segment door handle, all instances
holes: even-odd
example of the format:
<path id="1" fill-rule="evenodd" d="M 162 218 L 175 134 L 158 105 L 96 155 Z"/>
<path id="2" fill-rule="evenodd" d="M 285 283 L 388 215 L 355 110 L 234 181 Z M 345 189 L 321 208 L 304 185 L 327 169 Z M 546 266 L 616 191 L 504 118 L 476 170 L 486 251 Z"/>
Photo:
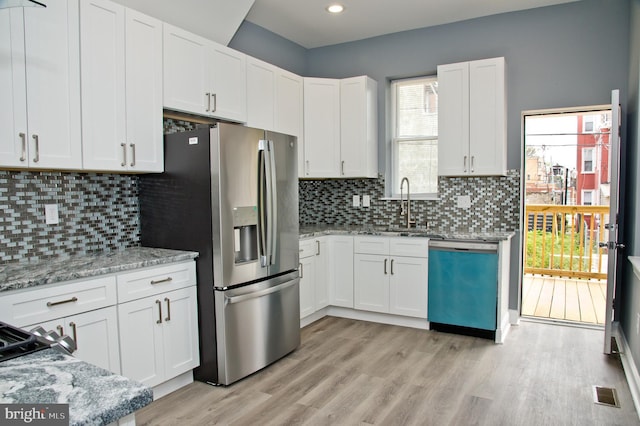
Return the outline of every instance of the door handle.
<path id="1" fill-rule="evenodd" d="M 472 173 L 474 172 L 474 164 L 475 156 L 471 156 L 470 168 Z"/>
<path id="2" fill-rule="evenodd" d="M 212 93 L 213 103 L 213 109 L 212 107 L 211 112 L 216 112 L 217 108 L 217 95 L 214 93 Z"/>
<path id="3" fill-rule="evenodd" d="M 391 259 L 391 265 L 390 263 L 391 269 L 391 275 L 394 275 L 393 264 L 394 266 L 394 259 Z"/>
<path id="4" fill-rule="evenodd" d="M 77 350 L 78 346 L 78 340 L 77 331 L 77 327 L 75 322 L 72 322 L 68 324 L 71 326 L 73 334 L 73 339 L 75 343 L 76 347 Z"/>
<path id="5" fill-rule="evenodd" d="M 299 272 L 299 277 L 301 280 L 304 276 L 303 271 L 303 264 L 301 263 L 299 263 L 299 268 L 300 274 Z"/>
<path id="6" fill-rule="evenodd" d="M 121 145 L 123 152 L 123 161 L 121 162 L 121 166 L 124 167 L 126 166 L 126 161 L 127 163 L 126 156 L 127 158 L 126 149 L 126 145 L 125 143 L 121 143 Z"/>
<path id="7" fill-rule="evenodd" d="M 316 254 L 317 256 L 320 255 L 320 244 L 319 240 L 316 240 L 316 249 L 317 247 Z"/>
<path id="8" fill-rule="evenodd" d="M 61 336 L 65 335 L 64 334 L 64 330 L 63 326 L 59 325 L 57 325 L 56 328 L 58 330 L 58 334 Z"/>
<path id="9" fill-rule="evenodd" d="M 26 138 L 26 134 L 20 131 L 19 136 L 21 138 L 21 142 L 22 152 L 21 156 L 19 160 L 22 162 L 26 161 L 27 157 L 26 152 L 27 147 Z"/>
<path id="10" fill-rule="evenodd" d="M 341 161 L 341 174 L 343 177 L 345 173 L 344 170 L 345 161 L 343 161 L 345 160 Z"/>
<path id="11" fill-rule="evenodd" d="M 35 163 L 39 162 L 39 137 L 37 134 L 33 134 L 32 137 L 34 139 L 35 143 L 35 156 L 33 160 L 34 164 Z"/>
<path id="12" fill-rule="evenodd" d="M 166 296 L 164 300 L 167 304 L 167 316 L 165 319 L 165 321 L 170 321 L 171 319 L 170 303 L 170 299 L 167 297 Z"/>
<path id="13" fill-rule="evenodd" d="M 467 157 L 465 154 L 463 161 L 463 166 L 464 172 L 467 172 Z"/>
<path id="14" fill-rule="evenodd" d="M 162 322 L 162 307 L 161 302 L 160 300 L 156 300 L 155 303 L 157 304 L 159 311 L 159 316 L 157 321 L 156 322 L 157 324 L 161 324 Z"/>
<path id="15" fill-rule="evenodd" d="M 211 93 L 207 92 L 206 94 L 207 98 L 207 107 L 205 111 L 208 112 L 210 111 L 211 107 Z"/>
<path id="16" fill-rule="evenodd" d="M 385 258 L 384 261 L 384 273 L 386 276 L 387 272 L 387 265 L 388 259 Z"/>
<path id="17" fill-rule="evenodd" d="M 135 145 L 136 144 L 132 143 L 130 145 L 132 153 L 132 161 L 130 164 L 131 167 L 134 167 L 136 163 L 136 156 Z"/>

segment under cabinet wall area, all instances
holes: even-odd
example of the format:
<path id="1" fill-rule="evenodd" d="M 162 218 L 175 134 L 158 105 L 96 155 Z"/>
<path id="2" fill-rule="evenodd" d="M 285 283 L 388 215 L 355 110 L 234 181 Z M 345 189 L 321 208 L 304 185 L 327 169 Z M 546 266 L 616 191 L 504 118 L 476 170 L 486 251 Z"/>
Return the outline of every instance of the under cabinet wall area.
<path id="1" fill-rule="evenodd" d="M 438 116 L 439 137 L 438 152 L 438 175 L 443 176 L 473 176 L 506 175 L 506 102 L 505 61 L 503 57 L 438 66 L 439 111 Z"/>

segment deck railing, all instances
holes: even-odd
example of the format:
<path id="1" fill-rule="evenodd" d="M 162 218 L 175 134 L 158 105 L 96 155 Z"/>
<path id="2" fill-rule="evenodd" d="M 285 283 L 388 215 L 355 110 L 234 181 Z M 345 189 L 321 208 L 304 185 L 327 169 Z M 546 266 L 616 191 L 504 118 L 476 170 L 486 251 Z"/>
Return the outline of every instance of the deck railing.
<path id="1" fill-rule="evenodd" d="M 553 205 L 525 205 L 525 218 L 527 226 L 525 234 L 525 273 L 540 274 L 563 277 L 606 279 L 607 271 L 606 248 L 599 247 L 599 242 L 604 242 L 608 240 L 605 225 L 608 221 L 609 206 L 575 206 Z"/>

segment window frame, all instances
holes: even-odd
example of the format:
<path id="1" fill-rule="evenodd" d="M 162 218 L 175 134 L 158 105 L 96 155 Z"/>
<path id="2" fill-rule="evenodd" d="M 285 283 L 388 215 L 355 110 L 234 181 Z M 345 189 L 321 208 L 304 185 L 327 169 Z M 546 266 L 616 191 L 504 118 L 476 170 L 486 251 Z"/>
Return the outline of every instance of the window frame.
<path id="1" fill-rule="evenodd" d="M 398 133 L 397 106 L 397 83 L 424 80 L 433 80 L 437 81 L 437 74 L 432 74 L 413 77 L 392 79 L 390 80 L 391 102 L 390 111 L 391 109 L 391 127 L 390 148 L 391 160 L 390 164 L 391 170 L 387 170 L 387 176 L 391 176 L 387 185 L 387 199 L 400 199 L 400 192 L 395 192 L 395 188 L 400 186 L 400 180 L 403 178 L 399 176 L 399 143 L 406 141 L 438 141 L 439 135 L 434 136 L 406 137 L 397 137 Z M 436 189 L 436 193 L 417 193 L 411 192 L 411 200 L 437 200 L 439 195 Z M 436 180 L 436 188 L 438 184 Z"/>
<path id="2" fill-rule="evenodd" d="M 581 174 L 594 174 L 596 171 L 596 147 L 582 147 L 581 164 Z M 586 170 L 585 165 L 586 161 L 591 161 L 591 170 Z M 591 160 L 585 160 L 585 152 L 591 152 Z"/>

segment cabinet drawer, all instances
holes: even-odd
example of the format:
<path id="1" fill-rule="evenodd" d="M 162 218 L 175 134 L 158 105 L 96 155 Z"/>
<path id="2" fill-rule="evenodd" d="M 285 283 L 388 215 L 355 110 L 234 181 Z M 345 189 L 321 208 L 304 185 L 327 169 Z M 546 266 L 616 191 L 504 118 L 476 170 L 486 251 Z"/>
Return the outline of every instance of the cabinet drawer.
<path id="1" fill-rule="evenodd" d="M 0 297 L 0 320 L 16 326 L 21 327 L 31 324 L 40 323 L 63 317 L 97 309 L 116 304 L 117 300 L 116 289 L 116 276 L 108 276 L 94 279 L 56 285 L 16 292 Z"/>
<path id="2" fill-rule="evenodd" d="M 117 275 L 118 302 L 121 303 L 149 296 L 190 286 L 196 284 L 195 264 L 194 260 L 185 262 L 163 266 L 150 268 L 129 273 Z"/>
<path id="3" fill-rule="evenodd" d="M 299 257 L 300 259 L 317 255 L 318 249 L 318 240 L 314 238 L 312 239 L 301 240 L 299 244 Z"/>
<path id="4" fill-rule="evenodd" d="M 400 256 L 428 258 L 429 238 L 414 237 L 403 237 L 399 238 L 392 238 L 389 240 L 390 246 L 390 256 Z"/>
<path id="5" fill-rule="evenodd" d="M 389 254 L 389 237 L 355 237 L 354 240 L 354 253 L 370 254 L 387 255 Z"/>

